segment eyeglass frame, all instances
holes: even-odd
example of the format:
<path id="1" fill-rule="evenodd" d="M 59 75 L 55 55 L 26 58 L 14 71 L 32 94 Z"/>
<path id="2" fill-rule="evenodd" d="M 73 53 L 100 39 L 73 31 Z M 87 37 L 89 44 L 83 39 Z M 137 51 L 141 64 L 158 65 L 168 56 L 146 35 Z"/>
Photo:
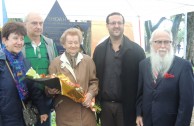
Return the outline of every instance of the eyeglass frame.
<path id="1" fill-rule="evenodd" d="M 122 22 L 116 22 L 115 21 L 107 23 L 113 26 L 115 26 L 117 23 L 119 26 L 125 24 Z"/>
<path id="2" fill-rule="evenodd" d="M 158 45 L 162 45 L 162 44 L 166 45 L 170 45 L 173 41 L 167 40 L 161 41 L 163 40 L 161 40 L 152 41 Z"/>

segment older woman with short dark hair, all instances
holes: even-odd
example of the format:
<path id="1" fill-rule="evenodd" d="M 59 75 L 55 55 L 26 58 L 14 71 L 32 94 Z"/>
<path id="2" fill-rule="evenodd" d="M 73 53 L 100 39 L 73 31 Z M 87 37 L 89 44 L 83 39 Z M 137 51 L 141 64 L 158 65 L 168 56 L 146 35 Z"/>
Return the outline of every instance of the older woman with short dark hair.
<path id="1" fill-rule="evenodd" d="M 19 22 L 9 22 L 3 26 L 1 35 L 2 37 L 2 41 L 4 45 L 4 47 L 1 54 L 5 55 L 4 57 L 2 56 L 0 60 L 0 115 L 1 125 L 4 126 L 26 126 L 24 122 L 22 110 L 22 105 L 21 100 L 25 103 L 31 100 L 33 101 L 34 105 L 36 105 L 38 108 L 42 122 L 46 120 L 47 118 L 46 109 L 44 104 L 42 100 L 43 100 L 39 90 L 34 86 L 33 87 L 33 83 L 26 80 L 25 77 L 27 70 L 31 67 L 29 63 L 23 57 L 23 55 L 21 51 L 23 47 L 24 43 L 24 37 L 26 34 L 26 30 L 23 24 Z"/>

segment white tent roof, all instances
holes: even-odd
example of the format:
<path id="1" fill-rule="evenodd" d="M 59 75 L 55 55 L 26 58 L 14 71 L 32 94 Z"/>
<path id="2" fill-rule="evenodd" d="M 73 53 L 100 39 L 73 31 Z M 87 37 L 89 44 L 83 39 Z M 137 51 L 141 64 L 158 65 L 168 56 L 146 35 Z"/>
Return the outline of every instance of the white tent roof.
<path id="1" fill-rule="evenodd" d="M 194 11 L 194 4 L 193 0 L 102 0 L 104 1 L 98 0 L 58 0 L 59 3 L 67 18 L 67 19 L 74 20 L 105 20 L 106 16 L 110 13 L 116 11 L 120 12 L 125 16 L 126 20 L 134 18 L 139 17 L 144 20 L 156 18 L 164 16 L 168 16 L 176 14 Z M 5 0 L 6 10 L 7 8 L 7 14 L 8 18 L 24 18 L 24 17 L 28 12 L 34 10 L 39 11 L 43 14 L 42 15 L 46 17 L 53 5 L 56 0 Z"/>
<path id="2" fill-rule="evenodd" d="M 72 21 L 78 20 L 78 21 L 82 20 L 86 20 L 105 21 L 107 15 L 112 12 L 116 11 L 122 13 L 126 21 L 132 22 L 135 41 L 139 42 L 143 41 L 144 37 L 140 35 L 144 33 L 143 24 L 145 20 L 150 20 L 154 19 L 155 20 L 161 17 L 166 17 L 177 14 L 189 12 L 194 11 L 194 4 L 193 0 L 57 0 L 67 18 Z M 45 19 L 54 4 L 56 0 L 4 0 L 7 12 L 8 18 L 24 18 L 27 13 L 31 11 L 39 11 Z M 0 26 L 2 26 L 2 11 L 0 14 Z M 0 3 L 0 7 L 2 7 L 2 3 Z"/>

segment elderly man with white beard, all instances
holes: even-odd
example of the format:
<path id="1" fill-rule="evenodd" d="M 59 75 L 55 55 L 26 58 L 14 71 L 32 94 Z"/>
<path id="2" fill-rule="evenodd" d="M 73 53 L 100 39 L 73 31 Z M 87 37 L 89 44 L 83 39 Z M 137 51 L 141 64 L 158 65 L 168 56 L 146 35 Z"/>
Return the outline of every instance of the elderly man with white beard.
<path id="1" fill-rule="evenodd" d="M 174 55 L 173 46 L 173 39 L 171 31 L 164 29 L 156 29 L 152 34 L 150 41 L 151 47 L 151 55 L 147 58 L 140 62 L 139 67 L 139 79 L 138 86 L 137 103 L 136 101 L 137 108 L 137 112 L 136 110 L 137 115 L 136 122 L 137 126 L 189 126 L 190 124 L 192 114 L 194 98 L 193 96 L 194 90 L 194 78 L 191 63 L 185 60 Z"/>

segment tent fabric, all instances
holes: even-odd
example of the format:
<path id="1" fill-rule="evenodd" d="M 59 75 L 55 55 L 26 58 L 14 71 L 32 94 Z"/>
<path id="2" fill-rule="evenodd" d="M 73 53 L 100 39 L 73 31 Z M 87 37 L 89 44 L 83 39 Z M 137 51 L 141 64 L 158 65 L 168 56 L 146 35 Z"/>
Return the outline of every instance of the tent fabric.
<path id="1" fill-rule="evenodd" d="M 106 16 L 110 13 L 116 11 L 120 12 L 124 15 L 126 19 L 130 19 L 138 17 L 141 17 L 142 20 L 146 20 L 151 19 L 158 17 L 167 16 L 193 11 L 194 11 L 194 4 L 193 0 L 106 0 L 102 1 L 92 0 L 57 0 L 59 3 L 65 14 L 69 20 L 105 20 Z M 8 18 L 24 18 L 24 17 L 28 12 L 34 10 L 39 11 L 43 14 L 42 15 L 46 17 L 53 5 L 56 0 L 5 0 Z"/>

